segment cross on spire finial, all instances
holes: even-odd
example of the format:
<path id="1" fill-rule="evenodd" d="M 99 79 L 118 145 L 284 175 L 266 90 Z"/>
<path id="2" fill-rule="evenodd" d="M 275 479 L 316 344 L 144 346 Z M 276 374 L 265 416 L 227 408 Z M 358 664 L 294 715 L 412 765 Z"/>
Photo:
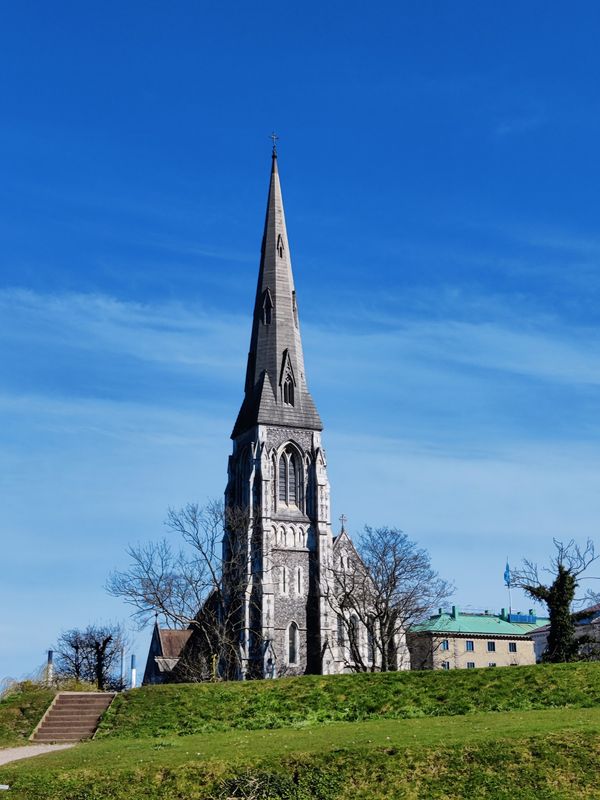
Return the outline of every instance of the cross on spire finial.
<path id="1" fill-rule="evenodd" d="M 273 149 L 272 151 L 274 156 L 278 155 L 277 154 L 277 148 L 276 143 L 279 138 L 274 131 L 270 134 L 269 138 L 271 138 L 273 145 Z"/>
<path id="2" fill-rule="evenodd" d="M 341 523 L 341 532 L 344 533 L 345 531 L 345 522 L 346 524 L 348 518 L 343 514 L 342 514 L 339 519 Z"/>

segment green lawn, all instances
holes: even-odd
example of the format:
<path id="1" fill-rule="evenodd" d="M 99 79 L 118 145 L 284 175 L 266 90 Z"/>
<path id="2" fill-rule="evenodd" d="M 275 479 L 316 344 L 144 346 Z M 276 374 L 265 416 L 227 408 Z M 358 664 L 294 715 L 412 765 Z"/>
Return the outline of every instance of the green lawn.
<path id="1" fill-rule="evenodd" d="M 544 798 L 598 797 L 597 776 L 600 765 L 600 708 L 479 714 L 402 720 L 375 720 L 353 723 L 336 723 L 294 730 L 233 731 L 159 739 L 108 739 L 82 744 L 74 749 L 0 768 L 0 781 L 11 784 L 11 797 L 68 800 L 111 798 L 116 800 L 185 798 L 190 800 L 234 797 L 351 800 L 358 798 L 433 798 L 437 797 Z"/>
<path id="2" fill-rule="evenodd" d="M 10 797 L 22 800 L 216 800 L 381 800 L 391 798 L 487 798 L 491 800 L 600 798 L 600 662 L 515 668 L 289 678 L 272 681 L 147 687 L 120 695 L 103 721 L 96 739 L 67 751 L 0 767 L 0 783 L 11 784 Z M 31 686 L 0 701 L 0 741 L 9 744 L 24 740 L 51 700 L 52 694 Z"/>
<path id="3" fill-rule="evenodd" d="M 98 733 L 99 737 L 124 737 L 184 735 L 213 731 L 311 726 L 325 722 L 356 721 L 377 718 L 410 718 L 414 717 L 460 715 L 483 711 L 505 711 L 539 709 L 557 707 L 590 707 L 600 704 L 600 663 L 571 664 L 492 669 L 327 676 L 310 676 L 255 682 L 159 686 L 149 687 L 120 695 L 106 716 Z"/>

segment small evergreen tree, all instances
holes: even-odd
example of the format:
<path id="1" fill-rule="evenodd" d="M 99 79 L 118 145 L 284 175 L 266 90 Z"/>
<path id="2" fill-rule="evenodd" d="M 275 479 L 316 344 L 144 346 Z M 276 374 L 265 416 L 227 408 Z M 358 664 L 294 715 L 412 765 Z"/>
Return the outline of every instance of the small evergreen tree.
<path id="1" fill-rule="evenodd" d="M 557 552 L 551 560 L 550 568 L 545 570 L 554 577 L 550 583 L 543 583 L 540 579 L 537 565 L 525 559 L 522 568 L 513 575 L 513 585 L 520 587 L 531 597 L 546 604 L 550 619 L 550 628 L 547 647 L 542 660 L 555 663 L 576 660 L 583 640 L 575 635 L 575 620 L 572 609 L 580 576 L 598 557 L 595 553 L 593 542 L 588 539 L 583 549 L 572 540 L 565 544 L 553 539 Z"/>

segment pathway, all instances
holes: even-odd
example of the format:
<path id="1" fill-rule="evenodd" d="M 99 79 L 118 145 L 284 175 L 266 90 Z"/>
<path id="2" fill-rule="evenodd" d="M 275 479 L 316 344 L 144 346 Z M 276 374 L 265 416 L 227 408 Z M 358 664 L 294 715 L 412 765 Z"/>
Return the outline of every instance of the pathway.
<path id="1" fill-rule="evenodd" d="M 70 743 L 68 744 L 44 744 L 28 745 L 4 749 L 0 749 L 0 765 L 2 765 L 17 760 L 31 757 L 51 752 L 68 748 L 74 745 Z"/>

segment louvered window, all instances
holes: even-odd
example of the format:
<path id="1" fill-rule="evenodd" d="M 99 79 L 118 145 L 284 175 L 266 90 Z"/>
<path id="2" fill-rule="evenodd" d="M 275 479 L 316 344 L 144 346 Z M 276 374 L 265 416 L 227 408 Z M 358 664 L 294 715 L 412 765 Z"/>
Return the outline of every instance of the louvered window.
<path id="1" fill-rule="evenodd" d="M 280 459 L 279 464 L 279 501 L 286 503 L 287 501 L 287 468 L 288 464 L 285 452 Z"/>

